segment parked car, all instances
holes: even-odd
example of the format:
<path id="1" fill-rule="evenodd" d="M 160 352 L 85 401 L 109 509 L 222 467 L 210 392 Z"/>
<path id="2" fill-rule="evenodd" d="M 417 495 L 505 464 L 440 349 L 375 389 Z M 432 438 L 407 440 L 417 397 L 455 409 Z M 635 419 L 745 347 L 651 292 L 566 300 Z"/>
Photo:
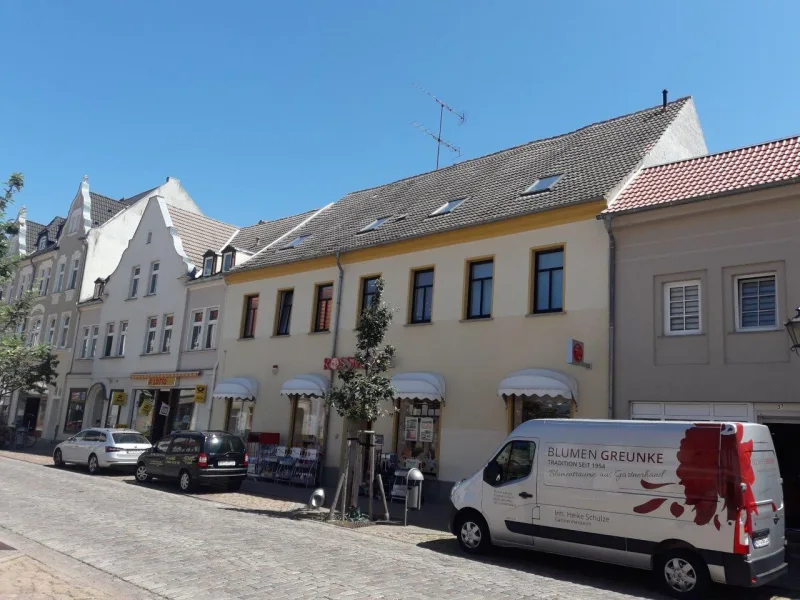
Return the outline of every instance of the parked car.
<path id="1" fill-rule="evenodd" d="M 96 474 L 100 468 L 115 467 L 134 467 L 142 453 L 151 447 L 150 442 L 137 431 L 127 429 L 105 428 L 95 428 L 82 431 L 56 446 L 53 453 L 53 459 L 55 466 L 60 467 L 67 463 L 83 464 L 87 465 L 90 474 Z"/>
<path id="2" fill-rule="evenodd" d="M 466 553 L 484 552 L 491 544 L 537 550 L 653 570 L 664 592 L 678 598 L 705 599 L 710 581 L 752 588 L 769 583 L 786 573 L 784 506 L 780 474 L 769 429 L 762 424 L 730 422 L 710 423 L 537 419 L 519 425 L 497 450 L 484 469 L 455 485 L 451 493 L 452 511 L 451 530 Z"/>
<path id="3" fill-rule="evenodd" d="M 223 484 L 229 490 L 234 491 L 239 489 L 247 475 L 249 457 L 242 439 L 235 435 L 220 431 L 183 431 L 171 434 L 161 439 L 151 448 L 142 454 L 137 462 L 136 476 L 137 482 L 144 483 L 154 478 L 178 480 L 181 491 L 188 492 L 194 491 L 200 484 Z"/>

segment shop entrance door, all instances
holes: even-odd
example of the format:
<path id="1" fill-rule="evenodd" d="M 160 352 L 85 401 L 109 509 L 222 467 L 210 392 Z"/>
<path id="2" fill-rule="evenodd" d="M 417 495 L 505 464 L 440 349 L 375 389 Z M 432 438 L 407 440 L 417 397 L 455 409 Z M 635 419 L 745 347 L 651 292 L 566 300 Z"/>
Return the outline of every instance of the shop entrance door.
<path id="1" fill-rule="evenodd" d="M 22 423 L 27 427 L 29 434 L 32 434 L 35 430 L 38 419 L 39 410 L 41 399 L 38 397 L 28 397 L 25 402 L 25 406 Z"/>
<path id="2" fill-rule="evenodd" d="M 162 438 L 170 433 L 168 427 L 170 416 L 172 410 L 170 405 L 171 401 L 171 390 L 159 390 L 155 392 L 154 414 L 153 418 L 152 435 L 151 443 L 155 444 Z"/>
<path id="3" fill-rule="evenodd" d="M 772 435 L 781 476 L 783 480 L 783 489 L 786 524 L 786 529 L 796 529 L 800 534 L 800 451 L 797 445 L 797 441 L 800 437 L 800 423 L 766 423 Z"/>

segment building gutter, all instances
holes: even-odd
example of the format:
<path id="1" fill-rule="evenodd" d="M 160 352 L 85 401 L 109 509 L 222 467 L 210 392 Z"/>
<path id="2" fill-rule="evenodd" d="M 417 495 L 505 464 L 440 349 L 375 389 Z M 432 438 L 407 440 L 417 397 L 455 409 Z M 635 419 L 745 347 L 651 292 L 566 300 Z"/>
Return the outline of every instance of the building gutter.
<path id="1" fill-rule="evenodd" d="M 603 219 L 609 239 L 609 269 L 608 273 L 609 287 L 608 346 L 608 419 L 614 419 L 615 376 L 615 316 L 616 308 L 615 304 L 616 288 L 616 241 L 612 227 L 612 215 L 606 213 Z"/>
<path id="2" fill-rule="evenodd" d="M 343 284 L 344 271 L 340 259 L 340 251 L 335 254 L 338 271 L 337 292 L 335 318 L 332 342 L 331 358 L 336 357 L 340 325 L 341 303 Z M 329 444 L 330 405 L 329 401 L 335 378 L 335 370 L 330 369 L 330 380 L 327 400 L 325 410 L 325 422 L 324 429 L 326 438 L 325 445 Z"/>

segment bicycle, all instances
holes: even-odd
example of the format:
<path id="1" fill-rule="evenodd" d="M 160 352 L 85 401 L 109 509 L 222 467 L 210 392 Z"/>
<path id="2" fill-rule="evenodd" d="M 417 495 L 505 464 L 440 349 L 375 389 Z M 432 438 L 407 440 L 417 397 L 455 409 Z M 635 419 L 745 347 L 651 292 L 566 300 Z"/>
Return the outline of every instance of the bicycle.
<path id="1" fill-rule="evenodd" d="M 12 427 L 6 426 L 0 426 L 0 449 L 9 449 L 12 447 L 14 439 L 14 431 Z"/>

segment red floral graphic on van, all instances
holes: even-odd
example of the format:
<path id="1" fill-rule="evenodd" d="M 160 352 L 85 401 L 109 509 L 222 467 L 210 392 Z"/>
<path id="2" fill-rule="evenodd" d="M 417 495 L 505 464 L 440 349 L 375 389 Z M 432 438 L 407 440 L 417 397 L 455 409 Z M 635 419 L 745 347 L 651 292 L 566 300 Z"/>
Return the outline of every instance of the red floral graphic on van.
<path id="1" fill-rule="evenodd" d="M 742 424 L 735 424 L 735 430 L 724 424 L 702 423 L 688 428 L 677 452 L 678 466 L 676 473 L 680 484 L 684 490 L 684 502 L 673 502 L 669 509 L 674 518 L 679 518 L 688 506 L 694 511 L 694 523 L 701 527 L 712 522 L 718 531 L 722 526 L 717 509 L 719 497 L 724 500 L 723 510 L 728 521 L 735 520 L 737 509 L 747 508 L 749 520 L 751 512 L 757 514 L 752 486 L 756 480 L 751 461 L 753 441 L 743 442 L 744 430 Z M 667 502 L 667 498 L 654 498 L 632 509 L 639 514 L 647 514 L 655 511 Z M 641 480 L 643 489 L 653 490 L 672 484 L 668 483 L 656 484 Z M 745 490 L 741 489 L 740 483 L 745 484 Z"/>

